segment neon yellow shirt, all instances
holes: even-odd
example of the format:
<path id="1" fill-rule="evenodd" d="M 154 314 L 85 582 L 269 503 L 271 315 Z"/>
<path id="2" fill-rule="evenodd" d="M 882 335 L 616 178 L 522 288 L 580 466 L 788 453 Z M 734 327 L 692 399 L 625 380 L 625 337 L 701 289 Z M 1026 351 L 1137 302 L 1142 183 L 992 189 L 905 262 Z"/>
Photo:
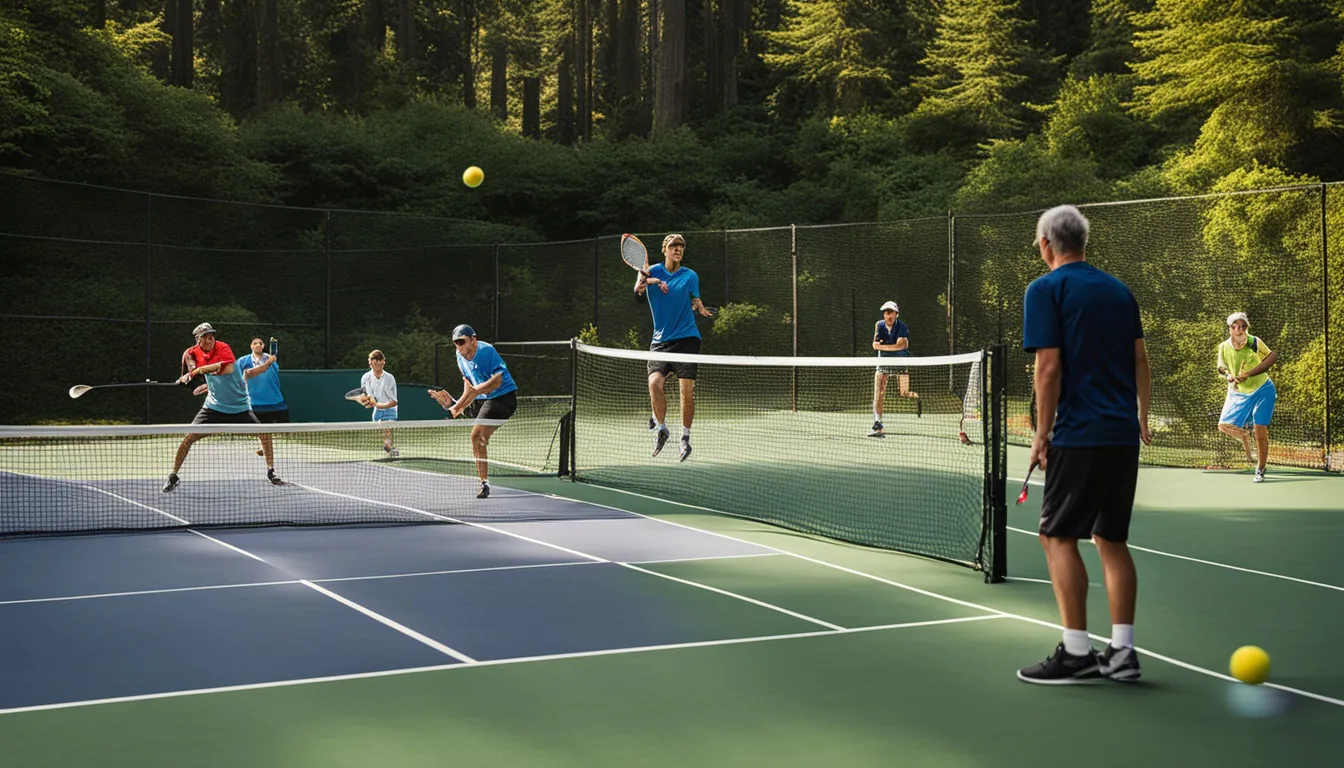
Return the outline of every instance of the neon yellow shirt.
<path id="1" fill-rule="evenodd" d="M 1270 354 L 1270 348 L 1261 340 L 1248 334 L 1247 343 L 1240 349 L 1234 348 L 1230 338 L 1224 340 L 1217 346 L 1217 365 L 1236 375 L 1240 375 L 1244 371 L 1248 371 L 1260 364 L 1262 360 Z M 1267 371 L 1245 380 L 1237 385 L 1237 391 L 1243 394 L 1253 393 L 1270 378 Z"/>

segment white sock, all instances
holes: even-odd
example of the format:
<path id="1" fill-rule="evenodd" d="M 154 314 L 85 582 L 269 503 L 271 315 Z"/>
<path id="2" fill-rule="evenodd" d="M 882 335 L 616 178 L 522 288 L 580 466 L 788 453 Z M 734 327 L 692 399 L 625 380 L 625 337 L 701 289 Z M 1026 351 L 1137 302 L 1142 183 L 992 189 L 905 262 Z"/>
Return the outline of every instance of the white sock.
<path id="1" fill-rule="evenodd" d="M 691 431 L 691 427 L 683 427 L 682 436 L 685 438 L 689 438 Z"/>
<path id="2" fill-rule="evenodd" d="M 880 422 L 882 417 L 881 416 L 875 409 L 873 412 L 874 420 Z"/>
<path id="3" fill-rule="evenodd" d="M 1075 630 L 1065 629 L 1063 632 L 1063 639 L 1066 652 L 1071 655 L 1077 656 L 1086 654 L 1091 650 L 1090 641 L 1086 630 Z"/>
<path id="4" fill-rule="evenodd" d="M 1134 644 L 1134 625 L 1113 625 L 1112 637 L 1110 641 L 1111 646 L 1117 648 L 1132 648 Z"/>
<path id="5" fill-rule="evenodd" d="M 662 421 L 658 421 L 656 425 L 655 430 L 660 431 L 667 429 L 665 425 Z"/>

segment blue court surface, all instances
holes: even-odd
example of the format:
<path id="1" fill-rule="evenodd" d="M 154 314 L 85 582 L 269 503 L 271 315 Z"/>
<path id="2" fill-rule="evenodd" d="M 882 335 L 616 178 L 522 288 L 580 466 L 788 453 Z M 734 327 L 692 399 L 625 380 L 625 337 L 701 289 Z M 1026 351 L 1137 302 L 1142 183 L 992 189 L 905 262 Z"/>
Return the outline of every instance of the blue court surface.
<path id="1" fill-rule="evenodd" d="M 453 664 L 789 633 L 812 627 L 805 620 L 641 569 L 642 564 L 771 555 L 771 549 L 596 506 L 589 519 L 492 525 L 450 524 L 177 531 L 23 539 L 4 542 L 0 567 L 0 659 L 4 659 L 6 684 L 0 688 L 0 710 L 66 703 Z M 573 514 L 576 501 L 503 489 L 486 503 L 506 506 L 515 495 L 535 511 Z"/>

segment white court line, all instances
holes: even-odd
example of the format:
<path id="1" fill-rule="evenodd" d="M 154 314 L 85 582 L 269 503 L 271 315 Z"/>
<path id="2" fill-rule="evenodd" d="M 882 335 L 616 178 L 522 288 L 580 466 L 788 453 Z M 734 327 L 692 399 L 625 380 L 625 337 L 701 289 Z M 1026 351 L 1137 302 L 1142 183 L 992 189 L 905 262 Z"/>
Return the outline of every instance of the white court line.
<path id="1" fill-rule="evenodd" d="M 843 631 L 844 627 L 780 607 L 767 602 L 748 597 L 726 590 L 646 569 L 627 563 L 621 563 L 625 567 L 643 573 L 694 587 L 740 599 L 753 604 L 836 631 Z"/>
<path id="2" fill-rule="evenodd" d="M 1062 631 L 1061 625 L 951 597 L 843 566 L 763 544 L 756 544 L 801 560 L 848 573 L 942 601 L 975 609 L 992 614 Z M 1222 680 L 1235 681 L 1232 677 L 1136 646 L 1136 650 L 1144 654 L 1188 670 Z M 1344 708 L 1344 701 L 1304 690 L 1271 683 L 1261 685 Z M 657 502 L 710 512 L 716 514 L 724 514 L 707 507 L 657 498 L 631 491 L 603 486 L 591 486 Z M 692 530 L 741 543 L 754 543 L 728 535 L 638 513 L 630 512 L 635 515 L 676 527 Z M 1108 637 L 1090 635 L 1093 639 L 1109 641 Z"/>
<path id="3" fill-rule="evenodd" d="M 696 562 L 706 561 L 768 557 L 779 557 L 781 552 L 768 552 L 731 555 L 722 555 L 699 557 L 673 558 L 653 560 L 629 561 L 624 564 L 643 565 L 651 565 L 669 563 Z"/>
<path id="4" fill-rule="evenodd" d="M 0 601 L 0 606 L 108 598 L 211 590 L 288 585 L 298 584 L 299 580 L 278 581 L 196 586 L 191 587 L 171 588 L 66 596 L 21 599 Z"/>
<path id="5" fill-rule="evenodd" d="M 644 646 L 478 661 L 473 664 L 448 664 L 309 678 L 276 681 L 78 701 L 0 709 L 0 716 L 20 713 L 55 710 L 233 692 L 249 691 L 314 684 L 437 672 L 451 672 L 488 667 L 674 650 L 702 648 L 864 633 L 973 622 L 1004 618 L 1003 614 L 977 616 L 850 628 L 837 631 L 827 630 Z"/>
<path id="6" fill-rule="evenodd" d="M 433 640 L 367 608 L 306 580 L 299 580 L 301 584 L 360 613 L 432 648 L 465 663 L 474 663 L 473 659 Z M 263 559 L 247 551 L 192 529 L 187 529 L 192 533 L 260 562 L 267 563 Z M 166 512 L 111 492 L 96 489 L 110 496 L 181 521 L 189 525 L 191 523 Z"/>
<path id="7" fill-rule="evenodd" d="M 1338 591 L 1344 592 L 1344 587 L 1290 576 L 1186 556 L 1139 546 L 1129 543 L 1129 549 L 1171 558 L 1188 561 L 1210 566 L 1288 581 Z M 1007 526 L 1007 530 L 1036 537 L 1039 533 L 1011 526 Z M 1091 540 L 1080 540 L 1092 544 Z"/>

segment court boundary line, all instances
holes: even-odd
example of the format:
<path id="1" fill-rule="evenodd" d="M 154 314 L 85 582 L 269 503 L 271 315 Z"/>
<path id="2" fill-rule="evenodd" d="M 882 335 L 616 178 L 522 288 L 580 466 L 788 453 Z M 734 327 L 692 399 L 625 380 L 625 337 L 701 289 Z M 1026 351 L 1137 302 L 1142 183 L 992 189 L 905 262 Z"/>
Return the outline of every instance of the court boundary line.
<path id="1" fill-rule="evenodd" d="M 628 563 L 622 563 L 623 567 L 642 573 L 716 593 L 738 598 L 756 605 L 836 631 L 844 631 L 845 627 L 819 619 L 756 599 L 734 593 L 720 588 L 647 569 Z"/>
<path id="2" fill-rule="evenodd" d="M 299 584 L 304 580 L 296 578 L 288 580 L 190 586 L 116 592 L 18 599 L 0 601 L 1 606 L 59 602 L 228 589 L 293 585 Z M 603 564 L 596 561 L 583 560 L 551 563 L 539 563 L 419 572 L 342 577 L 311 578 L 307 580 L 317 584 L 408 578 L 474 573 Z M 767 552 L 741 555 L 718 555 L 700 558 L 679 558 L 643 561 L 629 561 L 621 564 L 630 565 L 646 565 L 781 556 L 778 552 Z"/>
<path id="3" fill-rule="evenodd" d="M 1008 616 L 995 613 L 964 617 L 857 627 L 838 630 L 823 630 L 641 646 L 476 661 L 471 664 L 445 664 L 336 675 L 163 692 L 0 709 L 0 716 L 46 711 L 225 693 L 241 692 L 315 684 L 407 675 L 508 666 L 531 663 L 646 653 L 650 652 L 750 644 L 784 640 L 829 637 L 883 631 L 889 631 L 1000 619 Z"/>
<path id="4" fill-rule="evenodd" d="M 1060 625 L 1047 621 L 1005 611 L 933 592 L 889 579 L 772 546 L 762 544 L 757 546 L 767 547 L 798 559 L 845 572 L 939 600 L 995 614 L 1059 631 L 1065 629 Z M 1170 657 L 1136 645 L 1135 650 L 1145 655 L 1200 674 L 1231 682 L 1239 682 L 1234 677 Z M 1334 698 L 1313 692 L 1265 681 L 1262 686 L 1301 696 L 1344 708 L 1344 700 Z M 725 514 L 711 508 L 653 497 L 627 490 L 602 486 L 591 486 L 654 501 L 709 512 L 717 515 Z M 666 524 L 749 544 L 753 543 L 729 535 L 631 511 L 635 515 Z M 1089 637 L 1098 641 L 1109 641 L 1109 637 L 1089 633 Z M 610 506 L 594 502 L 588 502 L 600 506 Z"/>
<path id="5" fill-rule="evenodd" d="M 306 580 L 299 580 L 300 584 L 361 614 L 433 649 L 467 664 L 475 664 L 474 659 L 368 608 Z M 191 528 L 187 531 L 283 572 L 283 570 L 252 553 Z M 100 492 L 123 501 L 155 512 L 192 526 L 191 522 L 148 505 L 106 490 L 94 488 Z"/>

